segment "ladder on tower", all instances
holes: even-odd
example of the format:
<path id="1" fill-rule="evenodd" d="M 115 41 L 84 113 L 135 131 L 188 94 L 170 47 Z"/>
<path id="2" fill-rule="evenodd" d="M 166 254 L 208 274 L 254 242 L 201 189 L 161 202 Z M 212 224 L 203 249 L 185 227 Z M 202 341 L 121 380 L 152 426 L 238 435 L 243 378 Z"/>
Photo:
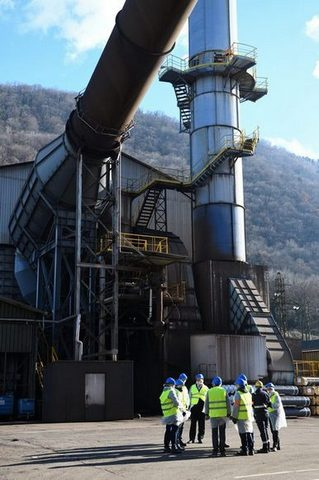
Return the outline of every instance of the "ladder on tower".
<path id="1" fill-rule="evenodd" d="M 173 85 L 177 101 L 177 105 L 180 110 L 180 122 L 183 129 L 181 127 L 181 131 L 186 132 L 190 131 L 191 123 L 191 117 L 190 102 L 191 98 L 188 84 L 180 78 L 178 82 L 173 83 Z"/>

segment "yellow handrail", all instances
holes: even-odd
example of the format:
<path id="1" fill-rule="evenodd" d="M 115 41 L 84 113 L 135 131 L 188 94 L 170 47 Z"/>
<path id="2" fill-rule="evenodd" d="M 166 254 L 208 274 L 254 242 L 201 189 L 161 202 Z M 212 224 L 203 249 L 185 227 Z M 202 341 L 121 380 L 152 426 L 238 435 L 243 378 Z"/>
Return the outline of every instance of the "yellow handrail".
<path id="1" fill-rule="evenodd" d="M 319 361 L 303 361 L 297 360 L 293 362 L 294 366 L 295 376 L 314 377 L 319 377 Z"/>
<path id="2" fill-rule="evenodd" d="M 172 300 L 179 301 L 184 301 L 186 296 L 186 282 L 184 281 L 179 282 L 181 283 L 172 284 L 167 286 L 167 292 L 172 299 Z"/>
<path id="3" fill-rule="evenodd" d="M 165 254 L 169 254 L 168 238 L 160 236 L 144 235 L 122 232 L 120 236 L 120 245 L 121 249 L 134 249 L 141 252 L 149 252 Z M 111 251 L 112 245 L 110 234 L 107 234 L 100 239 L 100 246 L 99 253 L 103 253 L 107 251 Z"/>

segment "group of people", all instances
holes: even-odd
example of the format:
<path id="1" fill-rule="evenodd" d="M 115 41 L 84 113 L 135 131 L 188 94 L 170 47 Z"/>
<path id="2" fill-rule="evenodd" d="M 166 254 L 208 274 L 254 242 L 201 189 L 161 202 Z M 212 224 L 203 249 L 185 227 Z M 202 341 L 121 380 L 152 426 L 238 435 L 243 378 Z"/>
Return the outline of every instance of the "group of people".
<path id="1" fill-rule="evenodd" d="M 186 446 L 182 436 L 185 422 L 190 418 L 189 439 L 187 443 L 194 443 L 197 435 L 197 443 L 202 443 L 205 433 L 205 419 L 207 415 L 210 419 L 212 432 L 212 456 L 226 456 L 226 450 L 229 446 L 226 442 L 226 425 L 229 420 L 234 423 L 238 431 L 241 443 L 241 447 L 236 455 L 255 455 L 253 421 L 257 424 L 263 446 L 256 453 L 268 453 L 280 450 L 279 432 L 281 428 L 287 426 L 285 414 L 280 396 L 272 382 L 265 385 L 258 379 L 253 387 L 248 384 L 246 374 L 239 374 L 231 388 L 223 387 L 222 379 L 218 376 L 214 376 L 211 381 L 211 389 L 205 385 L 203 374 L 199 373 L 195 375 L 195 382 L 188 390 L 186 383 L 188 378 L 185 373 L 181 373 L 177 380 L 171 377 L 166 378 L 160 400 L 163 415 L 162 422 L 166 427 L 164 438 L 164 453 L 182 453 Z M 272 448 L 270 442 L 269 425 L 272 436 Z"/>

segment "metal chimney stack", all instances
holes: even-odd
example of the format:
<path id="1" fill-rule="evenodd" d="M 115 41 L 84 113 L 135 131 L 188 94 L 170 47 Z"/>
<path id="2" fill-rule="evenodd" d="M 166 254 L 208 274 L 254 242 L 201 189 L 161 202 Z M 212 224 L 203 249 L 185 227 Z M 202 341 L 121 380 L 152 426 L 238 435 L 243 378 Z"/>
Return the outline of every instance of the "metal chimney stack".
<path id="1" fill-rule="evenodd" d="M 236 7 L 236 0 L 201 0 L 196 6 L 189 20 L 189 66 L 203 64 L 199 71 L 192 86 L 190 143 L 191 155 L 191 173 L 193 178 L 206 167 L 212 157 L 217 156 L 224 147 L 233 145 L 233 140 L 241 133 L 239 127 L 239 103 L 240 99 L 239 82 L 227 73 L 227 66 L 219 67 L 234 44 L 237 44 Z M 193 216 L 194 246 L 194 263 L 210 260 L 246 261 L 244 210 L 242 160 L 238 157 L 235 162 L 233 156 L 226 155 L 222 162 L 214 171 L 206 183 L 196 188 Z M 216 63 L 215 68 L 208 68 L 204 66 L 208 62 Z"/>
<path id="2" fill-rule="evenodd" d="M 193 191 L 193 258 L 196 292 L 205 331 L 221 333 L 230 333 L 229 314 L 229 278 L 243 276 L 248 277 L 252 275 L 262 292 L 264 288 L 263 278 L 258 282 L 256 270 L 246 263 L 245 224 L 242 161 L 243 157 L 253 155 L 258 138 L 257 132 L 247 137 L 240 128 L 239 103 L 248 100 L 254 102 L 267 93 L 267 84 L 265 79 L 258 81 L 255 75 L 256 51 L 254 47 L 237 43 L 237 15 L 236 0 L 199 0 L 189 19 L 189 57 L 187 61 L 171 56 L 161 70 L 160 79 L 173 84 L 181 114 L 181 130 L 190 134 L 190 153 L 191 183 Z"/>

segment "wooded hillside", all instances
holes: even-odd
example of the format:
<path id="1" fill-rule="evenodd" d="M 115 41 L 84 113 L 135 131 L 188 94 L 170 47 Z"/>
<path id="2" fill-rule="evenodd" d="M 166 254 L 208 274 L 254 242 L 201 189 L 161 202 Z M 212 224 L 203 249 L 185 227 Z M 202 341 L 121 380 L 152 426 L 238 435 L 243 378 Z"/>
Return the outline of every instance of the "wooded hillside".
<path id="1" fill-rule="evenodd" d="M 311 312 L 312 323 L 317 322 L 319 307 L 313 297 L 318 297 L 319 283 L 319 164 L 312 160 L 296 156 L 282 149 L 272 147 L 265 142 L 260 141 L 255 157 L 244 159 L 244 175 L 246 215 L 247 252 L 249 262 L 269 265 L 271 280 L 278 270 L 284 273 L 287 284 L 291 286 L 304 285 L 297 290 L 291 287 L 288 293 L 289 303 L 311 305 Z M 0 85 L 0 164 L 21 162 L 33 160 L 37 151 L 64 130 L 65 122 L 74 106 L 74 94 L 53 90 L 44 89 L 39 86 L 13 85 Z M 188 164 L 188 135 L 179 133 L 179 125 L 177 121 L 160 113 L 144 113 L 140 110 L 135 117 L 135 127 L 132 131 L 130 139 L 124 144 L 124 150 L 141 160 L 162 167 L 180 168 Z"/>

